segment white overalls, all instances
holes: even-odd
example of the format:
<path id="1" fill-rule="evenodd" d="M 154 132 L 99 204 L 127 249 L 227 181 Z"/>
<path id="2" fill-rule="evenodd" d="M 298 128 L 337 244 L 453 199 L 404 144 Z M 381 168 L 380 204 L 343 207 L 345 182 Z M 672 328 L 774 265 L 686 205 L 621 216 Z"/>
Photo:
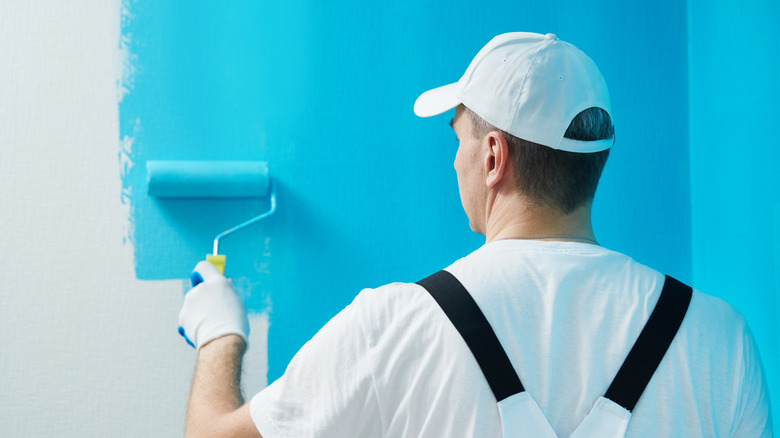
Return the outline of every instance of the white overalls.
<path id="1" fill-rule="evenodd" d="M 524 388 L 495 334 L 477 304 L 459 281 L 447 271 L 440 271 L 419 282 L 434 298 L 467 343 L 487 380 L 497 400 L 504 438 L 558 438 L 536 402 Z M 667 275 L 660 298 L 638 338 L 604 396 L 598 398 L 590 412 L 571 436 L 571 438 L 624 438 L 632 411 L 672 341 L 686 313 L 692 294 L 691 288 Z"/>

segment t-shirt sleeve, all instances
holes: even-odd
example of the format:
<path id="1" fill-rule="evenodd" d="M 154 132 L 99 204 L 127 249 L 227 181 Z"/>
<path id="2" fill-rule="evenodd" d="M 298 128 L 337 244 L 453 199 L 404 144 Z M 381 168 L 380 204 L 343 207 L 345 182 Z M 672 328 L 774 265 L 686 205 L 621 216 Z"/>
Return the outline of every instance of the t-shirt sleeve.
<path id="1" fill-rule="evenodd" d="M 344 437 L 351 436 L 368 437 L 381 436 L 381 425 L 370 356 L 362 324 L 369 313 L 369 289 L 361 293 L 354 301 L 326 324 L 293 358 L 283 376 L 253 397 L 250 407 L 251 416 L 257 428 L 264 438 L 303 437 Z"/>
<path id="2" fill-rule="evenodd" d="M 746 324 L 743 345 L 741 402 L 737 414 L 735 430 L 731 435 L 736 438 L 746 438 L 751 437 L 770 438 L 774 437 L 768 388 L 756 343 L 750 330 Z"/>

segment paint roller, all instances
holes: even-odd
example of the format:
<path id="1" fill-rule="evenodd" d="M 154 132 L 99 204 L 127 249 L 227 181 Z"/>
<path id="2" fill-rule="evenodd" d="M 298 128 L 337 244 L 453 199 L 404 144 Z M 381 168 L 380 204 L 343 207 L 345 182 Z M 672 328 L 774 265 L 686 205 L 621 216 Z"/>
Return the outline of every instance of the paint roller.
<path id="1" fill-rule="evenodd" d="M 212 264 L 224 275 L 226 257 L 218 252 L 219 241 L 227 235 L 251 225 L 273 214 L 276 208 L 276 193 L 268 174 L 267 163 L 260 161 L 155 161 L 147 161 L 148 196 L 162 198 L 245 198 L 266 197 L 270 194 L 270 207 L 267 211 L 217 235 L 213 245 L 213 254 L 206 255 L 206 260 Z"/>

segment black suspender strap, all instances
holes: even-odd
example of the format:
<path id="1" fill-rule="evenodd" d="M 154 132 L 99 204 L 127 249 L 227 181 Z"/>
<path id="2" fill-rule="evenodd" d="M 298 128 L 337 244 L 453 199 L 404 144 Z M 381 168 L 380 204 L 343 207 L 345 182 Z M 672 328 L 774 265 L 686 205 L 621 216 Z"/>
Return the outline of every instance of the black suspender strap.
<path id="1" fill-rule="evenodd" d="M 474 355 L 494 395 L 499 402 L 512 395 L 524 391 L 522 384 L 499 341 L 487 320 L 472 297 L 455 277 L 447 271 L 442 270 L 416 283 L 425 288 L 433 297 L 459 332 Z"/>
<path id="2" fill-rule="evenodd" d="M 493 330 L 471 295 L 453 275 L 446 271 L 442 270 L 416 283 L 426 289 L 439 305 L 463 338 L 477 361 L 497 401 L 524 391 L 523 386 Z M 680 326 L 687 311 L 692 295 L 692 288 L 667 275 L 657 304 L 604 397 L 632 411 L 665 354 Z"/>
<path id="3" fill-rule="evenodd" d="M 624 407 L 628 410 L 632 411 L 668 349 L 683 320 L 688 308 L 692 295 L 692 288 L 669 276 L 666 276 L 662 292 L 654 309 L 635 343 L 606 393 L 605 397 Z"/>

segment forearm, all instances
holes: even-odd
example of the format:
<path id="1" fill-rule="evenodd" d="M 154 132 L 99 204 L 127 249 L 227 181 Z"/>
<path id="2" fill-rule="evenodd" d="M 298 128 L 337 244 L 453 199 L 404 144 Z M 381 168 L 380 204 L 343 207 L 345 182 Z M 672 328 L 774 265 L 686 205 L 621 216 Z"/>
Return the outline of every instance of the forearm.
<path id="1" fill-rule="evenodd" d="M 233 431 L 228 428 L 230 415 L 236 412 L 243 403 L 243 398 L 240 391 L 240 379 L 242 359 L 247 345 L 238 335 L 228 335 L 212 341 L 200 348 L 194 373 L 187 413 L 185 432 L 186 437 L 195 437 L 206 436 L 210 437 L 225 436 L 232 436 Z"/>

